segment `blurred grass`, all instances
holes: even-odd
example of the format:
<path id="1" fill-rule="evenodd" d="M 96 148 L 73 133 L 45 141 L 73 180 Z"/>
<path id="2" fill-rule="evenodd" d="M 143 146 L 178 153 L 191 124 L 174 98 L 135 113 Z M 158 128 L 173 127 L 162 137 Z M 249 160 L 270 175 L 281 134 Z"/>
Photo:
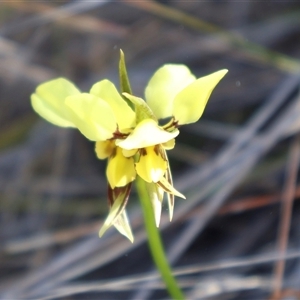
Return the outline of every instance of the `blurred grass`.
<path id="1" fill-rule="evenodd" d="M 26 116 L 19 118 L 12 123 L 1 128 L 0 134 L 1 138 L 0 143 L 0 150 L 8 147 L 12 147 L 18 143 L 19 143 L 25 140 L 28 134 L 28 133 L 33 126 L 33 124 L 37 121 L 37 117 L 31 114 L 28 116 Z"/>
<path id="2" fill-rule="evenodd" d="M 145 1 L 133 2 L 129 0 L 125 0 L 125 2 L 134 7 L 140 8 L 155 15 L 182 25 L 195 30 L 209 34 L 218 35 L 219 38 L 224 40 L 230 44 L 232 48 L 240 48 L 241 51 L 257 59 L 266 64 L 272 65 L 284 71 L 294 73 L 299 73 L 300 67 L 300 60 L 299 60 L 269 49 L 265 47 L 250 41 L 246 38 L 239 34 L 225 30 L 220 27 L 195 17 L 180 10 L 163 5 L 154 1 Z M 294 12 L 286 17 L 293 18 L 298 24 L 300 17 L 300 12 Z"/>

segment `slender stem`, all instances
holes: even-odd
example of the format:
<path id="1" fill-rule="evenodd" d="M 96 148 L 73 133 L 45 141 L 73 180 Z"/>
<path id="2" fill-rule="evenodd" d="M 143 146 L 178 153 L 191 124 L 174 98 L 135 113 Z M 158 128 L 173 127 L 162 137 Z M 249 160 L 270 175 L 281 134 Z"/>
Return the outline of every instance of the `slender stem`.
<path id="1" fill-rule="evenodd" d="M 165 284 L 170 296 L 174 299 L 184 299 L 184 296 L 176 280 L 173 275 L 165 253 L 164 248 L 162 244 L 160 233 L 158 229 L 155 224 L 153 209 L 150 200 L 146 187 L 145 183 L 142 179 L 138 177 L 136 181 L 137 189 L 143 212 L 145 225 L 148 237 L 148 242 L 152 257 L 157 267 Z"/>

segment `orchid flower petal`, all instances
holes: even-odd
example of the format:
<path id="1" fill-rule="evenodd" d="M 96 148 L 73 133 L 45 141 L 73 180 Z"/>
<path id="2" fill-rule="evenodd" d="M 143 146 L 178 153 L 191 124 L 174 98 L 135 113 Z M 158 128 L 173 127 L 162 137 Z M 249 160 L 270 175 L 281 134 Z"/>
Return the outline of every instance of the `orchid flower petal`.
<path id="1" fill-rule="evenodd" d="M 146 88 L 145 92 L 145 96 L 147 103 L 158 119 L 162 118 L 166 118 L 172 116 L 173 106 L 173 101 L 176 95 L 183 89 L 188 85 L 195 81 L 195 77 L 186 66 L 182 65 L 176 65 L 168 64 L 158 69 L 154 74 L 150 80 Z"/>
<path id="2" fill-rule="evenodd" d="M 116 145 L 122 148 L 127 150 L 143 148 L 159 144 L 165 143 L 174 138 L 180 133 L 176 128 L 173 132 L 168 132 L 162 129 L 157 123 L 157 122 L 151 119 L 145 119 L 138 124 L 132 132 L 126 139 L 122 140 L 116 140 Z"/>
<path id="3" fill-rule="evenodd" d="M 73 95 L 80 94 L 80 92 L 73 83 L 63 78 L 58 78 L 53 80 L 46 82 L 38 86 L 34 94 L 31 95 L 31 101 L 33 109 L 41 116 L 49 122 L 55 125 L 63 127 L 76 127 L 72 121 L 70 115 L 70 109 L 65 105 L 64 100 L 69 96 Z"/>
<path id="4" fill-rule="evenodd" d="M 110 192 L 110 196 L 114 199 L 110 199 L 111 205 L 109 213 L 106 219 L 99 232 L 99 237 L 103 236 L 104 233 L 112 226 L 113 226 L 120 216 L 121 216 L 125 209 L 128 200 L 129 194 L 131 188 L 131 184 L 128 185 L 118 189 L 117 188 L 117 193 L 115 193 L 116 190 L 109 188 Z M 126 232 L 126 230 L 123 231 Z"/>
<path id="5" fill-rule="evenodd" d="M 103 80 L 93 85 L 90 91 L 91 94 L 100 98 L 104 100 L 110 106 L 113 111 L 117 121 L 120 131 L 130 128 L 135 126 L 135 113 L 121 96 L 117 90 L 114 84 L 108 80 Z"/>
<path id="6" fill-rule="evenodd" d="M 138 174 L 141 178 L 147 182 L 153 182 L 155 183 L 159 181 L 164 174 L 167 168 L 167 163 L 165 159 L 161 156 L 158 145 L 153 147 L 148 147 L 140 150 L 141 155 L 139 160 L 136 164 L 136 170 Z"/>
<path id="7" fill-rule="evenodd" d="M 89 139 L 93 141 L 103 141 L 109 139 L 113 137 L 113 133 L 117 130 L 117 125 L 115 117 L 113 112 L 109 105 L 106 102 L 99 98 L 90 94 L 84 93 L 76 95 L 67 97 L 65 101 L 66 106 L 68 106 L 73 113 L 72 116 L 72 121 L 81 132 L 85 136 Z"/>
<path id="8" fill-rule="evenodd" d="M 107 141 L 97 141 L 95 145 L 95 150 L 96 154 L 99 159 L 105 159 L 109 157 L 113 152 L 114 148 L 115 150 L 115 145 L 114 141 L 110 140 L 105 140 Z"/>
<path id="9" fill-rule="evenodd" d="M 119 216 L 116 220 L 113 225 L 120 233 L 126 237 L 133 243 L 134 239 L 130 225 L 125 208 L 124 210 Z"/>
<path id="10" fill-rule="evenodd" d="M 203 112 L 209 98 L 213 90 L 217 84 L 224 76 L 227 72 L 227 70 L 221 70 L 204 77 L 198 79 L 194 82 L 189 85 L 176 95 L 174 100 L 173 111 L 173 115 L 175 119 L 178 123 L 178 125 L 187 124 L 196 122 L 201 116 Z"/>
<path id="11" fill-rule="evenodd" d="M 115 148 L 115 153 L 109 159 L 106 174 L 111 187 L 114 189 L 116 187 L 120 187 L 124 186 L 133 181 L 136 177 L 136 171 L 134 165 L 134 160 L 132 157 L 126 158 L 122 153 L 122 149 L 118 147 Z"/>
<path id="12" fill-rule="evenodd" d="M 122 149 L 122 154 L 126 157 L 131 157 L 135 155 L 138 151 L 138 149 L 132 149 L 130 150 Z"/>

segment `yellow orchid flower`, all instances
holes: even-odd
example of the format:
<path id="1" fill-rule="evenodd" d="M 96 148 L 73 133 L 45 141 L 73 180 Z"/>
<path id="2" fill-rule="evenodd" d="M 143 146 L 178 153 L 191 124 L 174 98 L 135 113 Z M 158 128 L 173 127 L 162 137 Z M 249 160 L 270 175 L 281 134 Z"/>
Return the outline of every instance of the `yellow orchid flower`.
<path id="1" fill-rule="evenodd" d="M 121 53 L 120 68 L 120 74 L 122 93 L 120 94 L 113 83 L 105 79 L 93 85 L 89 93 L 83 93 L 71 82 L 63 78 L 54 79 L 38 86 L 35 93 L 31 97 L 32 106 L 39 115 L 55 125 L 63 127 L 75 127 L 88 139 L 96 142 L 95 151 L 99 159 L 108 159 L 106 174 L 108 181 L 108 196 L 110 207 L 110 212 L 99 233 L 101 237 L 107 229 L 113 225 L 124 235 L 133 242 L 133 237 L 125 209 L 133 181 L 139 175 L 146 183 L 147 191 L 152 202 L 157 227 L 160 221 L 162 201 L 166 192 L 168 200 L 170 219 L 172 219 L 174 206 L 174 196 L 186 198 L 173 187 L 172 177 L 166 151 L 172 149 L 175 145 L 175 138 L 179 133 L 178 126 L 196 122 L 201 116 L 211 93 L 217 84 L 228 71 L 222 70 L 198 79 L 194 76 L 186 66 L 171 64 L 165 65 L 156 71 L 150 80 L 145 91 L 145 100 L 132 95 L 127 75 L 123 53 Z M 161 126 L 157 120 L 170 119 L 165 125 Z"/>

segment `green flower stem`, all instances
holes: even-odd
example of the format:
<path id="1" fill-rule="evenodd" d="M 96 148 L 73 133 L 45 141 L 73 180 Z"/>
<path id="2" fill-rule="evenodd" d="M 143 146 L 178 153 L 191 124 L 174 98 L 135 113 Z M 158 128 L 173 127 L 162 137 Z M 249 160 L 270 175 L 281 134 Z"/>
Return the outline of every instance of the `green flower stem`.
<path id="1" fill-rule="evenodd" d="M 170 296 L 174 299 L 183 299 L 185 298 L 176 280 L 173 275 L 165 253 L 164 248 L 162 244 L 160 233 L 158 229 L 155 224 L 153 209 L 147 191 L 145 183 L 142 179 L 138 177 L 136 181 L 137 190 L 141 204 L 143 212 L 145 225 L 148 237 L 148 243 L 150 248 L 151 254 L 156 266 L 160 273 L 168 291 Z"/>

